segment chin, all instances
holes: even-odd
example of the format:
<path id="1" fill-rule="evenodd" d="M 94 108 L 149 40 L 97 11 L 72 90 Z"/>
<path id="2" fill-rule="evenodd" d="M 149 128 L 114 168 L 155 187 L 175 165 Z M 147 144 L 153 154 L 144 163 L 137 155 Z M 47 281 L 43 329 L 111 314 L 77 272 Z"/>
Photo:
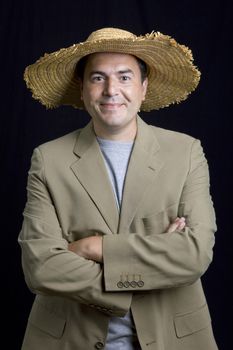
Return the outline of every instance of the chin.
<path id="1" fill-rule="evenodd" d="M 117 115 L 114 113 L 109 113 L 105 115 L 101 118 L 104 123 L 113 125 L 114 124 L 120 124 L 125 120 L 124 116 L 121 115 L 123 114 Z"/>

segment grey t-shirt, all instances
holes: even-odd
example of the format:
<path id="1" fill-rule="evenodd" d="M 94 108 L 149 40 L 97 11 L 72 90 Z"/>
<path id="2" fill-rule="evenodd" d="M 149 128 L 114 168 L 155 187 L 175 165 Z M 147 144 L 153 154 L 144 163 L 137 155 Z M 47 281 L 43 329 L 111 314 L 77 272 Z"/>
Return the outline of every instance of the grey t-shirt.
<path id="1" fill-rule="evenodd" d="M 118 206 L 119 208 L 121 204 L 124 182 L 124 181 L 127 170 L 129 160 L 133 145 L 133 141 L 131 142 L 121 142 L 103 139 L 97 137 L 98 142 L 105 160 L 105 162 L 107 169 L 112 185 L 115 195 Z"/>
<path id="2" fill-rule="evenodd" d="M 133 142 L 121 142 L 103 139 L 97 137 L 97 140 L 100 146 L 115 195 L 119 210 L 120 209 L 124 185 L 124 182 L 131 153 L 133 146 Z M 134 324 L 131 312 L 130 311 L 123 317 L 113 317 L 110 319 L 108 333 L 106 341 L 105 350 L 140 350 L 141 348 L 138 341 Z"/>

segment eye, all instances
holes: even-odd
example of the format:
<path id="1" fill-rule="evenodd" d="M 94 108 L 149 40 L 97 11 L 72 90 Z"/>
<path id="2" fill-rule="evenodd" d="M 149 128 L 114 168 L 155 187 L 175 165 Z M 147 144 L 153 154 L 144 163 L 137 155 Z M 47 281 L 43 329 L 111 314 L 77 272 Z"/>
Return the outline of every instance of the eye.
<path id="1" fill-rule="evenodd" d="M 95 75 L 91 77 L 91 81 L 96 82 L 100 82 L 104 80 L 104 77 L 100 75 Z"/>
<path id="2" fill-rule="evenodd" d="M 126 75 L 122 75 L 124 76 L 121 76 L 121 80 L 123 81 L 127 81 L 131 80 L 131 77 Z"/>

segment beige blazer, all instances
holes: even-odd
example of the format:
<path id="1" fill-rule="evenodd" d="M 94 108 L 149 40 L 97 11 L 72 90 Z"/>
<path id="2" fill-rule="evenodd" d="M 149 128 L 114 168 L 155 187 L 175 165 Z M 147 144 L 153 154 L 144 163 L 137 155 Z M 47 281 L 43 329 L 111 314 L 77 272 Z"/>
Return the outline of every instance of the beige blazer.
<path id="1" fill-rule="evenodd" d="M 217 350 L 211 327 L 211 321 L 200 279 L 212 260 L 214 243 L 215 217 L 209 190 L 208 166 L 199 141 L 187 135 L 147 125 L 138 116 L 138 131 L 126 177 L 121 210 L 119 214 L 115 199 L 103 158 L 90 123 L 83 129 L 42 145 L 34 151 L 28 181 L 28 198 L 24 212 L 23 226 L 19 238 L 22 251 L 22 263 L 27 285 L 36 295 L 29 318 L 22 349 L 27 350 L 87 350 L 104 348 L 109 318 L 113 316 L 122 316 L 131 308 L 142 350 Z M 103 265 L 82 258 L 67 249 L 68 243 L 93 234 L 98 231 L 103 237 Z M 187 225 L 184 231 L 166 232 L 170 222 L 178 216 L 185 216 Z"/>

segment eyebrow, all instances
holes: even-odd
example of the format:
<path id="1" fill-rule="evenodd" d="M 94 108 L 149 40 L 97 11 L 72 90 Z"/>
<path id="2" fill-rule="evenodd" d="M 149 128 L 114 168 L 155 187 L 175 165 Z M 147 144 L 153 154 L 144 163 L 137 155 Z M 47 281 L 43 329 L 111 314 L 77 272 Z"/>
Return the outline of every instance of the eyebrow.
<path id="1" fill-rule="evenodd" d="M 134 72 L 130 69 L 124 69 L 126 70 L 121 70 L 117 73 L 121 74 L 125 74 L 129 73 L 133 75 L 134 75 Z"/>
<path id="2" fill-rule="evenodd" d="M 121 75 L 123 74 L 127 74 L 128 73 L 134 75 L 134 72 L 130 69 L 123 69 L 125 70 L 120 70 L 116 73 Z M 97 75 L 101 75 L 106 76 L 107 74 L 105 72 L 101 71 L 91 71 L 90 74 L 90 76 L 97 74 Z"/>
<path id="3" fill-rule="evenodd" d="M 90 74 L 90 76 L 97 74 L 100 75 L 105 75 L 105 73 L 101 71 L 91 71 Z"/>

